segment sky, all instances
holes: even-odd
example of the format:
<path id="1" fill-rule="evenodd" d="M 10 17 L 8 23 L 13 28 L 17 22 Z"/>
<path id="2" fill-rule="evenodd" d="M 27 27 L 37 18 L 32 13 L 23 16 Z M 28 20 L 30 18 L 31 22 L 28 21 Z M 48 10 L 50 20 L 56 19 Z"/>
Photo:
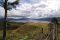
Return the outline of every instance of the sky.
<path id="1" fill-rule="evenodd" d="M 18 19 L 19 18 L 24 18 L 22 17 L 29 18 L 36 19 L 48 17 L 60 17 L 60 7 L 59 3 L 60 5 L 60 0 L 20 0 L 18 6 L 17 4 L 16 8 L 17 9 L 13 8 L 10 10 L 8 10 L 8 14 L 7 15 L 12 18 Z M 0 17 L 3 17 L 4 15 L 4 8 L 0 6 Z M 8 0 L 8 2 L 12 2 L 11 3 L 17 0 Z"/>

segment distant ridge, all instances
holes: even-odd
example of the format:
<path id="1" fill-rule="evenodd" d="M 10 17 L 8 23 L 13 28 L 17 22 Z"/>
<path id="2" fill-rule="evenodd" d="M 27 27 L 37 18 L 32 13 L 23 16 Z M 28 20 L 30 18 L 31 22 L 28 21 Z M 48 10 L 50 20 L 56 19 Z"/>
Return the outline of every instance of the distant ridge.
<path id="1" fill-rule="evenodd" d="M 53 17 L 47 17 L 45 18 L 35 19 L 33 20 L 44 21 L 51 21 Z M 59 20 L 57 21 L 60 21 L 60 17 L 55 17 Z"/>
<path id="2" fill-rule="evenodd" d="M 17 19 L 11 18 L 7 18 L 7 21 L 13 21 L 11 20 L 15 21 L 19 21 L 17 20 L 22 21 L 20 20 L 25 21 L 31 20 L 35 21 L 33 20 L 38 21 L 49 21 L 47 22 L 52 21 L 50 20 L 54 17 L 48 17 L 44 18 L 35 19 L 23 18 Z M 4 19 L 5 18 L 0 18 L 0 21 L 3 21 Z M 60 17 L 55 17 L 59 20 L 57 21 L 60 21 Z"/>
<path id="3" fill-rule="evenodd" d="M 0 22 L 4 21 L 4 18 L 0 18 Z"/>

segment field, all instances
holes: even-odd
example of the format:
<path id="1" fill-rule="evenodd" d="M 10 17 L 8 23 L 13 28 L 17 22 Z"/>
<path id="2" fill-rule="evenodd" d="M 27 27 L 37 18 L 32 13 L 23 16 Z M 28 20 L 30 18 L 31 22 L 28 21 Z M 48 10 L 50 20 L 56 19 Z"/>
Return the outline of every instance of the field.
<path id="1" fill-rule="evenodd" d="M 39 23 L 41 22 L 37 23 L 30 22 L 28 23 L 29 22 L 25 23 L 18 23 L 12 22 L 8 22 L 7 25 L 7 35 L 6 33 L 7 37 L 6 35 L 6 40 L 42 40 L 46 39 L 48 34 L 49 34 L 49 30 L 48 23 L 41 23 L 43 22 Z M 2 40 L 2 38 L 3 32 L 1 28 L 0 33 L 0 40 Z M 60 35 L 60 31 L 59 29 L 58 34 L 59 35 Z M 58 36 L 58 38 L 60 37 L 60 36 Z M 2 25 L 1 23 L 0 25 Z M 59 39 L 57 40 L 60 40 L 60 39 Z M 60 25 L 59 24 L 59 26 L 60 26 Z"/>

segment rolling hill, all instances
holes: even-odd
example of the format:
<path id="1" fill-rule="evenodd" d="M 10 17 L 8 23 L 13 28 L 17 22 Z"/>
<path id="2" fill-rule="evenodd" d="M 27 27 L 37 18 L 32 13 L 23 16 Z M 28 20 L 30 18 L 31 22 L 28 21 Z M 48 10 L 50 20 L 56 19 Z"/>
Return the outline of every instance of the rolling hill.
<path id="1" fill-rule="evenodd" d="M 19 21 L 25 22 L 23 21 L 29 22 L 30 20 L 33 21 L 48 21 L 48 22 L 52 20 L 53 17 L 48 17 L 44 18 L 35 19 L 23 18 L 17 19 L 11 18 L 7 18 L 7 21 L 15 21 L 13 22 L 18 21 L 21 22 Z M 0 21 L 3 21 L 4 19 L 5 18 L 0 18 Z M 60 21 L 60 17 L 55 17 L 59 20 L 57 21 Z"/>

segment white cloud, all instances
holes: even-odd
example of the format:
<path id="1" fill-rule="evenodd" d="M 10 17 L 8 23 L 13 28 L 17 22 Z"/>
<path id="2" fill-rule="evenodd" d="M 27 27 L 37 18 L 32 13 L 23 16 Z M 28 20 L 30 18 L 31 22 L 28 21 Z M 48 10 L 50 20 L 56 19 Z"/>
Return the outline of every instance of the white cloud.
<path id="1" fill-rule="evenodd" d="M 4 12 L 5 14 L 4 9 L 3 7 L 0 7 L 0 17 L 4 17 Z"/>
<path id="2" fill-rule="evenodd" d="M 53 16 L 51 17 L 56 16 L 60 15 L 60 11 L 59 13 L 60 9 L 58 8 L 60 7 L 59 3 L 60 5 L 60 0 L 30 0 L 26 2 L 26 0 L 25 1 L 25 2 L 21 0 L 21 1 L 17 7 L 15 11 L 14 7 L 11 11 L 8 11 L 8 16 L 15 16 L 13 15 L 20 16 L 24 16 L 28 18 L 39 18 L 46 17 L 50 17 Z M 12 1 L 12 0 L 9 1 L 11 2 L 16 1 L 14 0 Z M 31 3 L 26 3 L 29 2 Z"/>
<path id="3" fill-rule="evenodd" d="M 46 1 L 48 2 L 48 6 L 50 9 L 54 9 L 54 10 L 59 8 L 60 4 L 59 6 L 60 2 L 60 1 L 54 0 L 48 0 L 50 1 Z"/>
<path id="4" fill-rule="evenodd" d="M 32 6 L 31 4 L 23 3 L 21 5 L 17 6 L 17 9 L 24 10 L 30 10 Z"/>
<path id="5" fill-rule="evenodd" d="M 28 16 L 30 11 L 31 11 L 31 9 L 32 5 L 30 4 L 22 4 L 18 6 L 17 6 L 16 10 L 14 9 L 13 9 L 10 11 L 8 11 L 8 16 L 16 15 L 17 16 Z"/>
<path id="6" fill-rule="evenodd" d="M 8 2 L 12 2 L 11 3 L 17 0 L 8 0 Z"/>

